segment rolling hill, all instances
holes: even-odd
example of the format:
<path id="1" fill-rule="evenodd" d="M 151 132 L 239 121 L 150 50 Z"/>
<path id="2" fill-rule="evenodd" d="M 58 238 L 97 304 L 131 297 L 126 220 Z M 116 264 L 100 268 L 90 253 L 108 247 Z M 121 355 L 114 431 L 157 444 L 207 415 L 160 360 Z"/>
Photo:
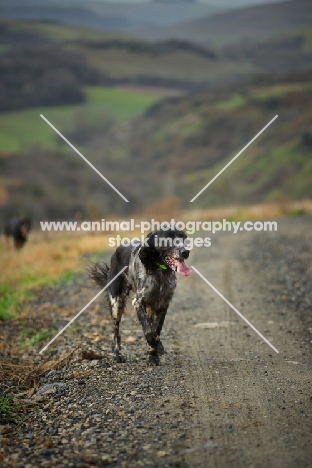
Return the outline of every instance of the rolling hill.
<path id="1" fill-rule="evenodd" d="M 295 32 L 302 28 L 311 26 L 312 20 L 312 4 L 310 0 L 289 0 L 284 2 L 245 7 L 189 21 L 168 27 L 153 28 L 138 30 L 138 35 L 142 37 L 157 40 L 164 40 L 173 38 L 183 40 L 192 41 L 215 46 L 254 44 L 258 44 L 267 40 L 286 33 Z"/>
<path id="2" fill-rule="evenodd" d="M 170 98 L 152 105 L 143 116 L 106 127 L 102 125 L 92 126 L 83 134 L 79 128 L 65 134 L 89 159 L 132 203 L 126 204 L 64 144 L 60 140 L 58 148 L 53 150 L 39 146 L 30 148 L 22 153 L 0 158 L 2 181 L 6 187 L 7 199 L 0 209 L 3 215 L 19 208 L 27 212 L 31 211 L 40 219 L 56 219 L 72 217 L 79 212 L 81 216 L 90 216 L 90 208 L 104 218 L 108 212 L 119 214 L 142 210 L 160 198 L 177 197 L 182 207 L 188 207 L 190 199 L 256 134 L 278 113 L 279 117 L 265 133 L 232 164 L 196 202 L 196 207 L 207 207 L 232 204 L 247 204 L 266 201 L 294 200 L 312 196 L 312 164 L 311 155 L 312 143 L 311 112 L 312 97 L 311 72 L 303 72 L 286 77 L 263 77 L 244 85 L 237 85 L 214 92 L 203 91 L 182 97 Z M 33 171 L 36 166 L 36 179 Z"/>
<path id="3" fill-rule="evenodd" d="M 283 78 L 263 78 L 243 86 L 234 86 L 217 93 L 203 92 L 157 104 L 122 134 L 118 133 L 118 139 L 105 140 L 105 147 L 112 166 L 112 173 L 123 173 L 127 170 L 126 180 L 133 174 L 133 180 L 130 192 L 138 204 L 142 193 L 144 198 L 141 204 L 163 196 L 177 196 L 185 204 L 275 115 L 279 113 L 279 118 L 266 133 L 219 178 L 198 200 L 198 206 L 206 206 L 236 203 L 240 204 L 283 199 L 298 199 L 312 196 L 312 161 L 310 156 L 312 145 L 311 110 L 312 98 L 311 71 Z M 123 187 L 129 191 L 129 181 Z M 116 172 L 113 168 L 115 162 Z"/>
<path id="4" fill-rule="evenodd" d="M 83 2 L 76 0 L 59 2 L 54 0 L 45 0 L 44 2 L 36 0 L 0 0 L 1 16 L 5 18 L 29 20 L 41 22 L 59 23 L 65 25 L 74 25 L 87 28 L 91 28 L 122 33 L 129 32 L 138 28 L 146 27 L 148 28 L 174 24 L 184 21 L 188 21 L 224 10 L 218 7 L 192 2 L 179 2 L 178 7 L 176 3 L 156 2 L 145 3 L 137 2 L 130 3 L 114 2 L 105 2 L 93 1 Z"/>
<path id="5" fill-rule="evenodd" d="M 244 59 L 224 55 L 218 50 L 184 41 L 145 41 L 105 32 L 101 32 L 88 29 L 41 23 L 33 23 L 1 19 L 0 24 L 0 96 L 1 100 L 0 111 L 43 105 L 62 105 L 82 102 L 85 97 L 83 86 L 90 85 L 104 86 L 125 85 L 164 87 L 171 89 L 189 90 L 198 88 L 215 86 L 240 79 L 261 70 Z"/>
<path id="6" fill-rule="evenodd" d="M 2 106 L 7 102 L 6 112 L 0 112 L 0 217 L 29 213 L 36 219 L 62 219 L 76 216 L 89 217 L 91 212 L 105 217 L 106 213 L 122 214 L 144 209 L 159 198 L 178 197 L 182 206 L 188 206 L 189 201 L 226 162 L 276 114 L 280 117 L 267 132 L 198 199 L 198 206 L 205 206 L 307 197 L 311 195 L 311 103 L 312 34 L 310 28 L 297 28 L 258 44 L 247 42 L 240 46 L 233 44 L 219 48 L 182 40 L 147 41 L 119 34 L 47 23 L 0 20 L 0 94 Z M 42 112 L 132 203 L 126 204 L 66 145 L 39 117 Z M 74 101 L 63 100 L 62 93 L 69 89 L 76 92 Z M 61 71 L 62 80 L 55 80 L 55 72 Z M 22 104 L 18 100 L 23 96 L 30 100 Z M 171 97 L 161 100 L 168 92 Z"/>

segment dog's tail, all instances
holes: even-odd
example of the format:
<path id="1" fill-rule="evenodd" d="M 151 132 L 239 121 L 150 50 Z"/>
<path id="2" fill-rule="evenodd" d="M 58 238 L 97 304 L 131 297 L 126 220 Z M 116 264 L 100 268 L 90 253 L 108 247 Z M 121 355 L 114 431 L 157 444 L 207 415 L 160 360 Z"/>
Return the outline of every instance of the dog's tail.
<path id="1" fill-rule="evenodd" d="M 109 266 L 104 262 L 100 262 L 98 263 L 91 263 L 89 267 L 87 269 L 87 273 L 88 275 L 96 285 L 100 287 L 101 289 L 105 287 L 108 281 Z"/>

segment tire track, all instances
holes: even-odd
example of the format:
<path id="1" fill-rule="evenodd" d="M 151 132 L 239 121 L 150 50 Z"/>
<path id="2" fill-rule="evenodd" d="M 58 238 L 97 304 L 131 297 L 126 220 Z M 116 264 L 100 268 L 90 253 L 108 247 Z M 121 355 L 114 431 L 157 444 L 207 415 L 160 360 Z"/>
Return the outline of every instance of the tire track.
<path id="1" fill-rule="evenodd" d="M 252 271 L 253 266 L 240 260 L 241 252 L 248 252 L 248 239 L 243 235 L 235 237 L 224 235 L 215 244 L 214 251 L 209 253 L 211 263 L 205 262 L 202 252 L 192 251 L 192 260 L 197 269 L 270 340 L 281 349 L 281 355 L 276 355 L 218 296 L 194 273 L 191 283 L 185 285 L 184 294 L 200 297 L 200 306 L 192 311 L 193 322 L 228 322 L 229 326 L 206 329 L 185 326 L 186 333 L 180 334 L 179 341 L 186 387 L 196 404 L 188 437 L 192 450 L 186 453 L 185 462 L 189 467 L 266 466 L 278 467 L 310 466 L 308 443 L 309 424 L 307 419 L 302 417 L 302 411 L 298 404 L 298 385 L 308 392 L 311 373 L 309 362 L 303 363 L 299 367 L 286 361 L 287 357 L 298 353 L 297 344 L 279 331 L 281 321 L 278 317 L 279 308 L 272 301 L 263 287 L 267 279 L 258 272 Z M 283 323 L 295 320 L 289 311 L 287 317 L 283 317 Z M 302 425 L 307 429 L 300 429 Z"/>

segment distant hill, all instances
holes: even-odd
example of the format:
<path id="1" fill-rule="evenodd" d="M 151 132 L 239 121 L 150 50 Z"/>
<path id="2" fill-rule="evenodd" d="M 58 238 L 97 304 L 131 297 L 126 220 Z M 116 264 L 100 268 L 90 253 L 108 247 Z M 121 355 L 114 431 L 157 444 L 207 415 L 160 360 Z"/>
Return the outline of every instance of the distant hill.
<path id="1" fill-rule="evenodd" d="M 256 44 L 267 40 L 272 37 L 298 30 L 303 27 L 310 27 L 312 23 L 312 4 L 311 0 L 292 0 L 280 3 L 274 3 L 242 8 L 178 24 L 167 27 L 144 29 L 137 32 L 138 36 L 153 39 L 167 39 L 172 38 L 198 42 L 206 44 L 221 46 L 232 44 Z"/>
<path id="2" fill-rule="evenodd" d="M 49 102 L 55 105 L 81 101 L 83 93 L 81 86 L 86 84 L 109 85 L 127 85 L 165 87 L 170 89 L 189 90 L 213 86 L 244 79 L 252 73 L 260 72 L 261 69 L 238 57 L 232 51 L 225 56 L 219 50 L 185 41 L 146 41 L 118 34 L 56 24 L 0 19 L 0 40 L 1 44 L 0 63 L 0 111 L 38 105 L 45 105 Z M 76 88 L 76 98 L 66 99 L 66 88 Z M 51 100 L 49 89 L 49 83 L 53 84 L 55 100 Z"/>
<path id="3" fill-rule="evenodd" d="M 280 119 L 199 198 L 196 206 L 204 206 L 311 197 L 312 105 L 311 71 L 312 67 L 312 29 L 292 26 L 291 30 L 257 44 L 247 41 L 242 45 L 232 44 L 219 48 L 183 40 L 148 41 L 120 34 L 57 24 L 25 21 L 0 20 L 0 100 L 6 111 L 0 114 L 0 217 L 16 213 L 32 213 L 36 219 L 64 219 L 78 214 L 85 217 L 96 212 L 103 216 L 113 210 L 116 215 L 135 210 L 142 210 L 159 198 L 178 197 L 184 207 L 189 205 L 189 200 L 277 113 Z M 72 151 L 38 116 L 43 112 L 132 203 L 126 204 L 89 168 Z M 190 94 L 160 101 L 159 87 Z M 102 85 L 118 87 L 113 90 Z M 20 110 L 34 105 L 39 107 Z"/>
<path id="4" fill-rule="evenodd" d="M 123 188 L 138 205 L 145 205 L 157 198 L 168 196 L 176 196 L 185 204 L 254 136 L 278 113 L 278 120 L 199 198 L 196 206 L 254 203 L 264 201 L 312 197 L 312 166 L 311 162 L 312 140 L 312 71 L 285 77 L 264 76 L 246 85 L 233 86 L 215 93 L 203 92 L 180 98 L 170 99 L 156 105 L 124 131 L 119 130 L 118 134 L 92 139 L 93 146 L 105 146 L 111 165 L 113 179 L 122 173 L 126 181 Z"/>
<path id="5" fill-rule="evenodd" d="M 147 41 L 115 33 L 110 33 L 83 28 L 64 26 L 57 24 L 9 20 L 0 21 L 0 40 L 1 44 L 0 63 L 0 111 L 47 104 L 56 105 L 82 101 L 83 94 L 82 86 L 91 84 L 108 86 L 121 85 L 162 87 L 187 91 L 213 88 L 248 79 L 251 75 L 270 72 L 277 73 L 288 73 L 300 70 L 305 70 L 312 66 L 312 34 L 310 29 L 299 29 L 295 32 L 282 35 L 259 44 L 247 43 L 218 48 L 182 40 Z M 50 97 L 49 82 L 53 84 L 54 98 Z M 67 96 L 67 89 L 72 88 L 71 96 Z"/>
<path id="6" fill-rule="evenodd" d="M 177 197 L 182 208 L 190 207 L 189 201 L 227 162 L 278 113 L 279 117 L 265 133 L 232 164 L 196 202 L 196 207 L 207 207 L 234 204 L 248 204 L 266 201 L 277 201 L 312 197 L 312 166 L 311 162 L 312 140 L 312 75 L 310 71 L 282 78 L 278 76 L 263 76 L 244 85 L 235 85 L 216 92 L 198 92 L 184 97 L 167 99 L 153 106 L 142 116 L 131 121 L 107 126 L 103 123 L 92 127 L 73 129 L 65 134 L 92 162 L 132 203 L 125 203 L 83 163 L 66 145 L 59 141 L 58 148 L 53 150 L 38 146 L 10 156 L 4 154 L 0 159 L 2 181 L 6 183 L 7 199 L 0 209 L 0 213 L 4 216 L 12 212 L 32 212 L 37 219 L 61 219 L 73 217 L 76 212 L 83 216 L 90 216 L 90 208 L 103 217 L 108 212 L 118 215 L 134 210 L 141 211 L 160 198 Z"/>
<path id="7" fill-rule="evenodd" d="M 221 8 L 193 2 L 180 2 L 179 5 L 172 3 L 159 2 L 143 3 L 118 3 L 92 1 L 84 2 L 76 0 L 60 2 L 53 0 L 45 0 L 44 2 L 36 0 L 0 0 L 0 6 L 1 16 L 5 18 L 53 22 L 61 24 L 73 25 L 116 32 L 127 32 L 139 28 L 145 28 L 157 27 L 174 24 L 184 21 L 188 21 L 224 10 Z"/>

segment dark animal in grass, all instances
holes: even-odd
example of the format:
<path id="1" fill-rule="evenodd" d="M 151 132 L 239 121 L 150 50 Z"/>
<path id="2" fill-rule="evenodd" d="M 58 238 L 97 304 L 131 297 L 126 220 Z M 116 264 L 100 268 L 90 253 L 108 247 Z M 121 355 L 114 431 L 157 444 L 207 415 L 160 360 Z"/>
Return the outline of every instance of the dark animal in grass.
<path id="1" fill-rule="evenodd" d="M 108 302 L 113 322 L 114 330 L 113 347 L 114 357 L 117 362 L 124 362 L 125 358 L 121 353 L 121 342 L 119 328 L 120 322 L 125 309 L 127 299 L 130 291 L 134 293 L 133 304 L 142 327 L 146 339 L 149 346 L 148 361 L 150 365 L 160 365 L 159 355 L 164 353 L 164 348 L 160 339 L 161 330 L 164 323 L 169 304 L 172 299 L 176 286 L 176 272 L 186 277 L 192 272 L 185 262 L 189 255 L 189 251 L 185 246 L 186 234 L 182 231 L 174 228 L 169 230 L 158 230 L 149 234 L 142 245 L 131 247 L 119 246 L 112 255 L 110 266 L 103 262 L 94 264 L 89 268 L 88 274 L 101 289 L 109 282 L 126 266 L 126 270 L 111 283 L 106 290 Z"/>
<path id="2" fill-rule="evenodd" d="M 31 229 L 31 222 L 30 218 L 12 218 L 7 222 L 5 226 L 4 233 L 5 234 L 7 247 L 9 247 L 9 239 L 12 238 L 15 249 L 21 249 L 27 241 L 28 235 Z"/>

